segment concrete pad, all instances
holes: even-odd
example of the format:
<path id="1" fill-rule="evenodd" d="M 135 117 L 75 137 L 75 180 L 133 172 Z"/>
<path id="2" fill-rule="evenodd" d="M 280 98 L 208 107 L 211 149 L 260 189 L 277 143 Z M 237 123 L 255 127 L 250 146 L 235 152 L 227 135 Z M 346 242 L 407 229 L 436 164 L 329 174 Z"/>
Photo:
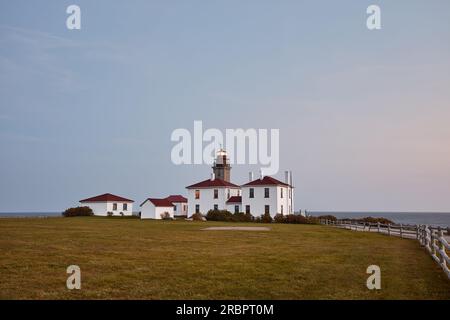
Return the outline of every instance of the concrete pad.
<path id="1" fill-rule="evenodd" d="M 200 230 L 209 231 L 223 231 L 221 230 L 228 231 L 270 231 L 271 229 L 267 227 L 208 227 Z"/>

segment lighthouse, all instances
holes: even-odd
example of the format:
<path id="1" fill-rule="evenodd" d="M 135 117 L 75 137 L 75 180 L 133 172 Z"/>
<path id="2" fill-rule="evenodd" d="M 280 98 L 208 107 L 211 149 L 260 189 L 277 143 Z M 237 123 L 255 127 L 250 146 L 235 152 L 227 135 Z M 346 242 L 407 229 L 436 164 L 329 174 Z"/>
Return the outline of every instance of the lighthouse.
<path id="1" fill-rule="evenodd" d="M 217 151 L 217 155 L 212 168 L 215 178 L 226 181 L 226 182 L 230 182 L 230 174 L 231 168 L 229 159 L 227 155 L 227 152 L 222 148 L 221 148 Z"/>

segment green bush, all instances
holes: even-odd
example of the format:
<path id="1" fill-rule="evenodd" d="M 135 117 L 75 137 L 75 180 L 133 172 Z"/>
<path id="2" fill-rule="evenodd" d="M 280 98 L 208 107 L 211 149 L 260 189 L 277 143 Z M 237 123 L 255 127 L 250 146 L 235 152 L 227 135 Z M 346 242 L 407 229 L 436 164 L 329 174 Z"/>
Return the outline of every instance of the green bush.
<path id="1" fill-rule="evenodd" d="M 93 212 L 91 208 L 86 206 L 82 206 L 84 207 L 79 207 L 69 208 L 65 210 L 62 214 L 65 217 L 85 216 L 93 216 Z"/>
<path id="2" fill-rule="evenodd" d="M 261 215 L 260 220 L 259 222 L 264 223 L 270 223 L 274 220 L 273 219 L 270 215 L 269 213 L 264 213 L 266 214 Z"/>
<path id="3" fill-rule="evenodd" d="M 230 212 L 226 210 L 210 210 L 207 212 L 206 219 L 209 221 L 233 221 L 233 214 Z"/>
<path id="4" fill-rule="evenodd" d="M 291 214 L 286 216 L 286 223 L 293 224 L 308 224 L 310 220 L 310 219 L 307 218 L 301 215 L 295 215 Z"/>
<path id="5" fill-rule="evenodd" d="M 204 218 L 202 214 L 200 213 L 194 213 L 191 218 L 192 218 L 193 221 L 204 221 Z"/>
<path id="6" fill-rule="evenodd" d="M 237 213 L 234 213 L 232 216 L 232 221 L 235 222 L 251 222 L 253 221 L 253 217 L 250 213 L 246 213 L 241 212 Z"/>
<path id="7" fill-rule="evenodd" d="M 371 217 L 365 217 L 361 219 L 357 219 L 356 221 L 361 222 L 374 223 L 387 224 L 394 224 L 394 222 L 386 218 L 382 217 L 377 218 Z"/>
<path id="8" fill-rule="evenodd" d="M 172 219 L 169 213 L 168 212 L 164 212 L 160 214 L 161 218 L 161 219 L 166 220 L 172 220 Z"/>
<path id="9" fill-rule="evenodd" d="M 278 223 L 297 224 L 318 224 L 319 222 L 318 218 L 312 217 L 305 217 L 301 215 L 296 215 L 292 214 L 288 215 L 277 214 L 274 218 L 274 222 Z"/>

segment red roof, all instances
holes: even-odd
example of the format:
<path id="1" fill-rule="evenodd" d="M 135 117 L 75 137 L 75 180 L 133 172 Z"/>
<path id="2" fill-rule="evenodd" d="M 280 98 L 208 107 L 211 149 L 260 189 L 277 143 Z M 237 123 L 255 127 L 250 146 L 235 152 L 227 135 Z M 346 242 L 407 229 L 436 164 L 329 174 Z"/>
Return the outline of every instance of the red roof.
<path id="1" fill-rule="evenodd" d="M 115 195 L 108 193 L 106 193 L 104 194 L 93 197 L 81 200 L 79 202 L 83 203 L 86 202 L 131 202 L 131 203 L 135 201 L 125 198 Z"/>
<path id="2" fill-rule="evenodd" d="M 259 179 L 255 180 L 243 185 L 244 186 L 261 186 L 274 185 L 289 186 L 289 185 L 274 178 L 269 176 L 265 176 L 263 179 Z"/>
<path id="3" fill-rule="evenodd" d="M 168 197 L 164 199 L 166 199 L 173 203 L 178 203 L 187 202 L 187 199 L 184 197 L 180 195 L 171 195 Z"/>
<path id="4" fill-rule="evenodd" d="M 227 203 L 242 203 L 242 197 L 240 196 L 234 196 L 230 197 L 227 201 Z"/>
<path id="5" fill-rule="evenodd" d="M 213 180 L 208 179 L 192 185 L 185 187 L 189 189 L 192 188 L 200 188 L 219 187 L 225 187 L 236 188 L 240 188 L 239 186 L 229 182 L 217 178 Z"/>
<path id="6" fill-rule="evenodd" d="M 139 206 L 141 206 L 147 201 L 148 201 L 152 202 L 155 207 L 171 207 L 173 206 L 172 202 L 166 199 L 160 199 L 152 198 L 148 198 Z"/>

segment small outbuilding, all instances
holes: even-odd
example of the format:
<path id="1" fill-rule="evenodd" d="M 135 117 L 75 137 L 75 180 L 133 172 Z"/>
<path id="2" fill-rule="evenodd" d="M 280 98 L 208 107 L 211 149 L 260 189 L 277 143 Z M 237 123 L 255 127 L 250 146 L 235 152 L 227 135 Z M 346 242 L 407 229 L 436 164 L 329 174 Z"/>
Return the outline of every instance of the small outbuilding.
<path id="1" fill-rule="evenodd" d="M 108 193 L 85 199 L 79 201 L 82 206 L 87 206 L 91 208 L 95 216 L 109 216 L 107 215 L 116 216 L 132 216 L 133 203 L 134 201 L 126 198 Z"/>
<path id="2" fill-rule="evenodd" d="M 173 203 L 166 198 L 162 199 L 148 198 L 140 205 L 141 209 L 141 219 L 157 219 L 174 218 L 174 207 Z"/>

